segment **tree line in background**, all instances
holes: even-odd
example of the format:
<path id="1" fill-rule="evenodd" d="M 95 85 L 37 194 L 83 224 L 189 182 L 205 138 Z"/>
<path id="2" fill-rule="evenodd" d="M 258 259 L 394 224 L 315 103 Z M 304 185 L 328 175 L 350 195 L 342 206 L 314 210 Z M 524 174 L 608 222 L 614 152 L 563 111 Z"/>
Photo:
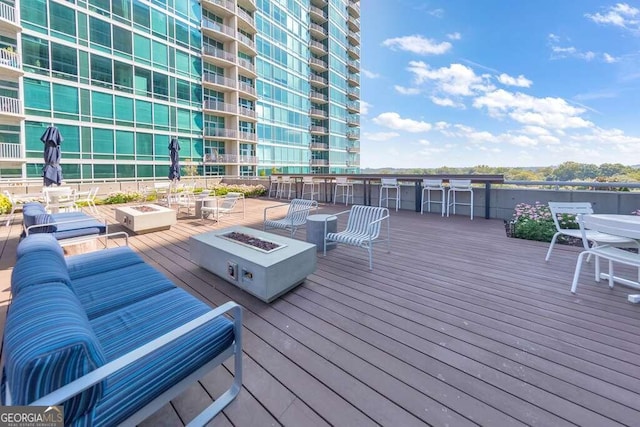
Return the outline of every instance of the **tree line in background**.
<path id="1" fill-rule="evenodd" d="M 438 175 L 461 174 L 495 174 L 504 175 L 505 180 L 542 181 L 587 181 L 610 182 L 629 182 L 640 181 L 640 169 L 636 166 L 628 166 L 618 163 L 588 164 L 573 162 L 566 162 L 557 166 L 541 167 L 493 167 L 482 165 L 470 167 L 457 168 L 451 167 L 398 169 L 394 168 L 367 169 L 363 168 L 360 173 L 401 174 L 414 174 L 423 175 L 434 174 Z"/>

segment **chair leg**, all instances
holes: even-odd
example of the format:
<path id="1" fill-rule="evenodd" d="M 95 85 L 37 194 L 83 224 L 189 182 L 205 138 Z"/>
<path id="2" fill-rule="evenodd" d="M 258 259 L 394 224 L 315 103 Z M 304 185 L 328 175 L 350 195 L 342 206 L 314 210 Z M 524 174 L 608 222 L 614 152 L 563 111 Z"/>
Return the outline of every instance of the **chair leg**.
<path id="1" fill-rule="evenodd" d="M 571 289 L 571 293 L 574 294 L 576 293 L 578 279 L 579 277 L 582 265 L 582 261 L 585 254 L 585 252 L 581 252 L 578 257 L 575 270 Z"/>
<path id="2" fill-rule="evenodd" d="M 609 288 L 611 288 L 611 290 L 614 286 L 614 270 L 613 261 L 611 260 L 609 260 Z"/>
<path id="3" fill-rule="evenodd" d="M 545 261 L 549 261 L 551 254 L 552 251 L 556 242 L 556 241 L 560 234 L 558 231 L 557 233 L 555 233 L 553 237 L 547 252 L 547 254 L 545 258 Z"/>

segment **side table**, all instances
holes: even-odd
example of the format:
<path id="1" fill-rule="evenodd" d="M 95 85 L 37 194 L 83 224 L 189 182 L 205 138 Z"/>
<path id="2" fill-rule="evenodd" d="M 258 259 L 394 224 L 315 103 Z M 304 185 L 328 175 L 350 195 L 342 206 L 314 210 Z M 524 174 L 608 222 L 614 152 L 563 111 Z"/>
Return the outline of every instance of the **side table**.
<path id="1" fill-rule="evenodd" d="M 326 233 L 335 233 L 337 230 L 337 216 L 326 214 L 314 214 L 307 217 L 306 230 L 306 241 L 315 244 L 317 251 L 322 251 L 323 249 L 325 233 L 325 221 L 327 226 Z M 336 244 L 333 242 L 327 245 L 327 250 L 331 250 L 335 248 Z"/>

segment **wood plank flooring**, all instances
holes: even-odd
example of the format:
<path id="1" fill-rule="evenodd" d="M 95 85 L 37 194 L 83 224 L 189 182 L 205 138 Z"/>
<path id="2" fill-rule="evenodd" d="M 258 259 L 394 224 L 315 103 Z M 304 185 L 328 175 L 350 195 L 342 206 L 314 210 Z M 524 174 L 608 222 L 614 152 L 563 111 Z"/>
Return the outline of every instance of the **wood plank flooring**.
<path id="1" fill-rule="evenodd" d="M 634 426 L 640 423 L 640 306 L 627 303 L 626 296 L 634 291 L 623 286 L 609 287 L 593 280 L 593 264 L 584 266 L 576 296 L 568 292 L 579 248 L 557 245 L 549 263 L 544 260 L 548 244 L 507 238 L 501 221 L 414 213 L 410 211 L 391 212 L 392 249 L 388 254 L 383 244 L 374 250 L 374 270 L 369 272 L 367 253 L 361 249 L 343 246 L 319 256 L 317 269 L 302 285 L 268 305 L 190 262 L 188 236 L 237 224 L 261 229 L 264 208 L 281 202 L 265 198 L 247 200 L 246 218 L 239 215 L 219 225 L 180 214 L 178 223 L 168 231 L 132 236 L 128 243 L 150 263 L 183 288 L 214 307 L 232 299 L 244 306 L 244 387 L 237 399 L 210 423 L 214 426 L 323 426 L 390 425 L 394 426 L 447 425 Z M 226 363 L 146 421 L 143 425 L 184 425 L 232 382 L 233 364 Z M 10 276 L 20 231 L 19 216 L 10 227 L 0 227 L 0 278 L 2 326 L 9 298 Z M 114 206 L 100 206 L 101 214 L 114 223 Z M 345 206 L 321 205 L 320 212 L 341 212 Z M 632 278 L 637 273 L 621 267 L 620 271 Z M 303 240 L 306 232 L 300 229 L 295 237 Z"/>

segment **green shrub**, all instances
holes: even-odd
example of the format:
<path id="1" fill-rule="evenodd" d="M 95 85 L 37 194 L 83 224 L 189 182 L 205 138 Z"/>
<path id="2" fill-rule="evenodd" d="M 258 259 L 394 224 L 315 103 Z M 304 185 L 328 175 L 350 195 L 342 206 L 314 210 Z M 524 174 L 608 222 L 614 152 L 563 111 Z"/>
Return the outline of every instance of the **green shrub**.
<path id="1" fill-rule="evenodd" d="M 6 214 L 10 212 L 11 212 L 12 206 L 7 196 L 3 194 L 0 194 L 0 214 Z"/>
<path id="2" fill-rule="evenodd" d="M 100 204 L 120 204 L 133 202 L 138 201 L 146 201 L 144 196 L 141 193 L 132 192 L 128 193 L 115 193 L 109 194 L 106 198 L 102 200 Z M 155 194 L 154 199 L 155 201 Z"/>
<path id="3" fill-rule="evenodd" d="M 550 242 L 557 230 L 554 223 L 550 210 L 548 206 L 537 201 L 534 205 L 523 203 L 518 204 L 515 208 L 513 218 L 511 222 L 513 229 L 513 236 L 519 238 L 538 241 Z M 575 229 L 579 228 L 574 215 L 563 214 L 557 218 L 562 228 L 571 228 Z M 559 241 L 563 241 L 560 237 Z"/>

